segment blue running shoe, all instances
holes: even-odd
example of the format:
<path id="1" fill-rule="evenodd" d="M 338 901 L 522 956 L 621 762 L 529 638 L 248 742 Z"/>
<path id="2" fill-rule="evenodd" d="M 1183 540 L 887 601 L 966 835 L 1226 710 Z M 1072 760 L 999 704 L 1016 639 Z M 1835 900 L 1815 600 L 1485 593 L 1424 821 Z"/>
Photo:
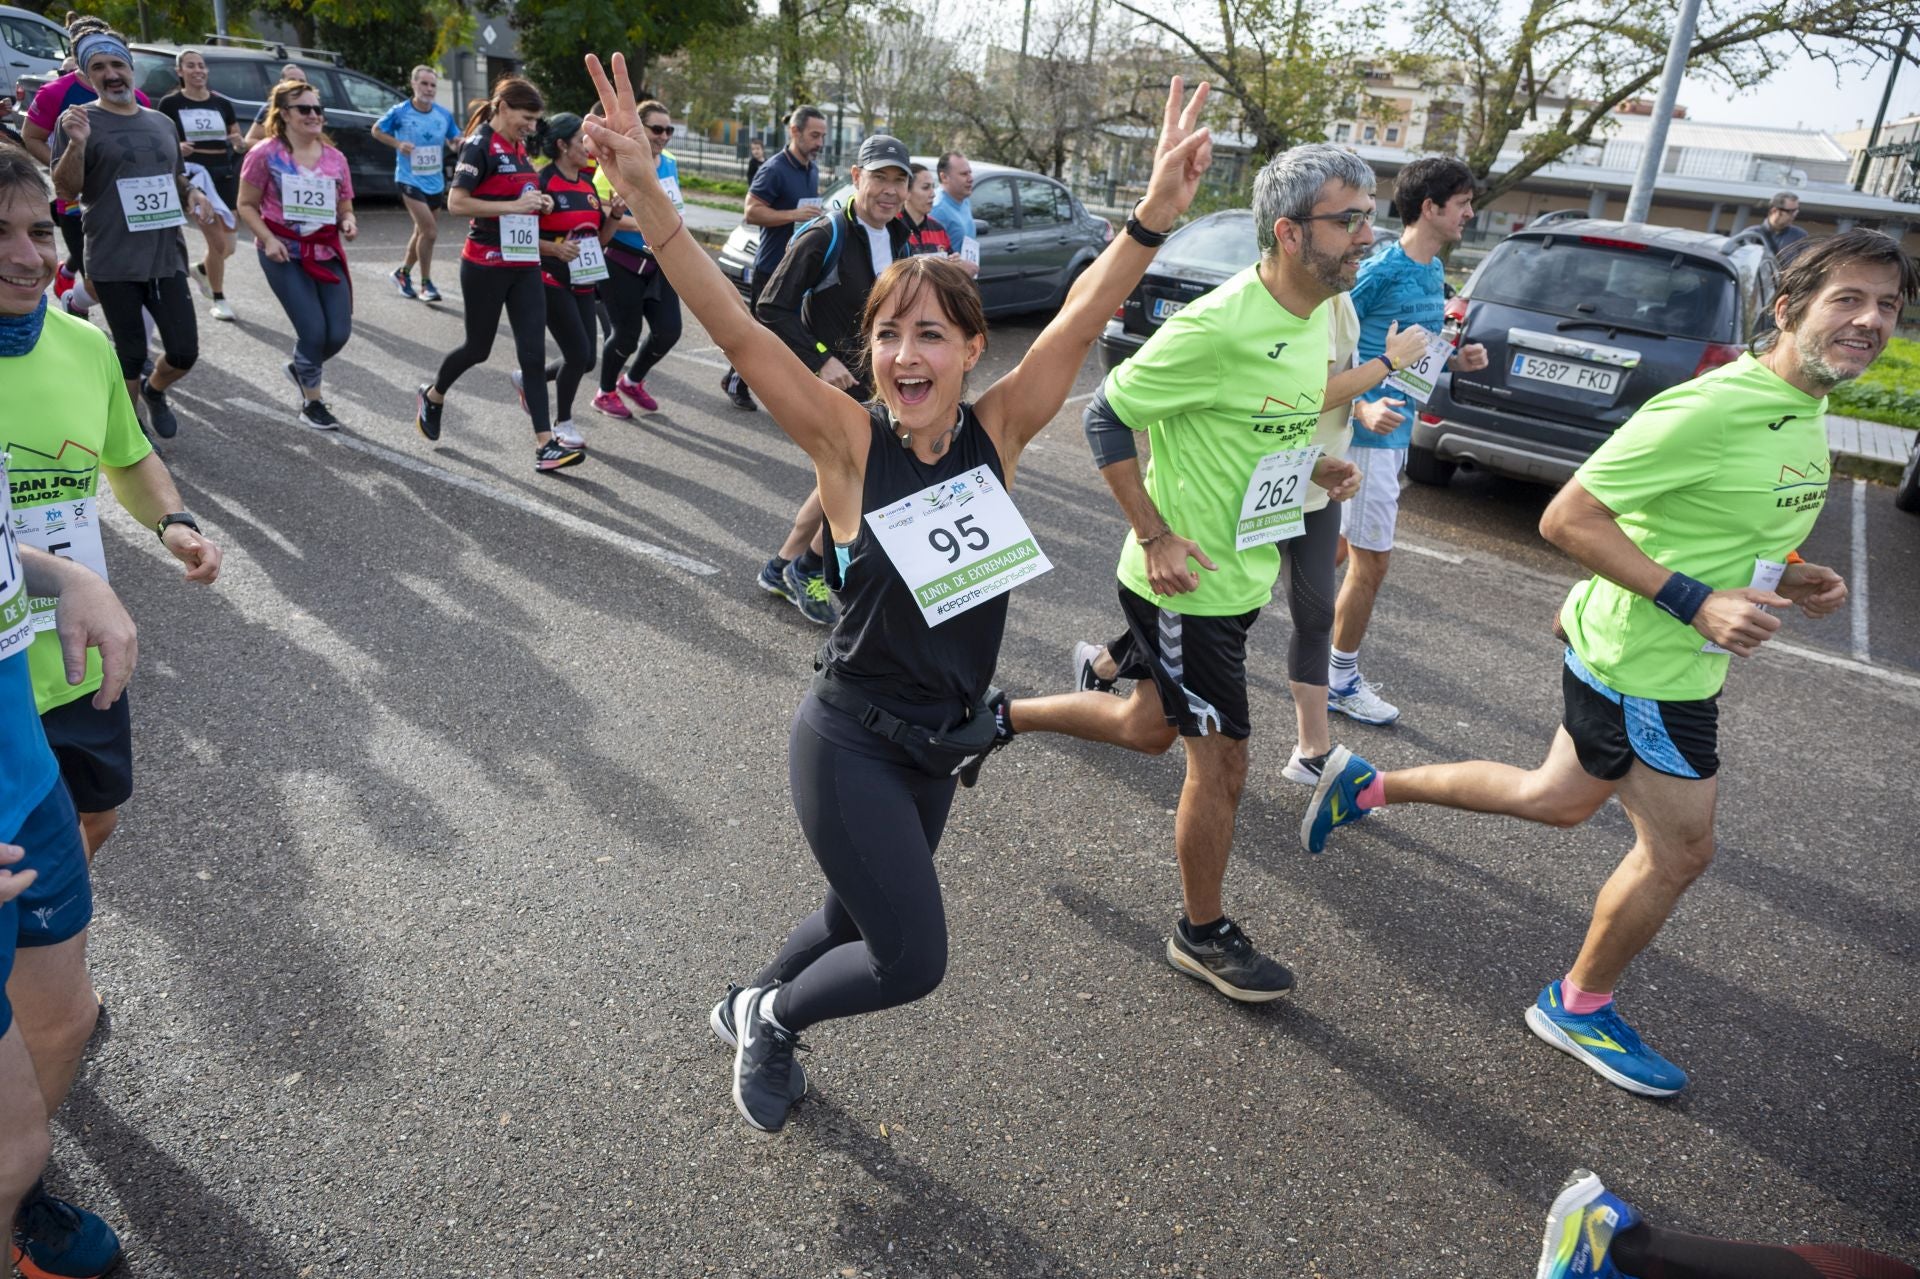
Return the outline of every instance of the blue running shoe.
<path id="1" fill-rule="evenodd" d="M 389 274 L 389 279 L 395 286 L 398 293 L 404 298 L 413 299 L 417 297 L 415 289 L 411 281 L 409 271 L 403 268 L 397 268 Z"/>
<path id="2" fill-rule="evenodd" d="M 1359 808 L 1356 796 L 1377 776 L 1374 767 L 1344 746 L 1337 746 L 1326 759 L 1300 827 L 1302 847 L 1311 853 L 1322 853 L 1332 829 L 1364 819 L 1370 810 Z"/>
<path id="3" fill-rule="evenodd" d="M 777 559 L 771 559 L 762 566 L 757 580 L 760 587 L 769 593 L 790 602 L 792 598 L 786 585 L 784 575 L 784 564 Z"/>
<path id="4" fill-rule="evenodd" d="M 1528 1026 L 1541 1040 L 1583 1062 L 1611 1084 L 1643 1096 L 1670 1097 L 1684 1089 L 1688 1081 L 1686 1073 L 1647 1046 L 1619 1014 L 1613 1002 L 1590 1014 L 1568 1013 L 1560 1002 L 1560 982 L 1550 982 L 1525 1014 Z"/>
<path id="5" fill-rule="evenodd" d="M 1536 1279 L 1624 1279 L 1623 1273 L 1607 1258 L 1613 1239 L 1640 1224 L 1639 1212 L 1606 1190 L 1598 1175 L 1580 1168 L 1568 1179 L 1548 1212 L 1543 1248 L 1536 1270 Z"/>
<path id="6" fill-rule="evenodd" d="M 11 1261 L 24 1279 L 97 1279 L 115 1269 L 121 1258 L 121 1245 L 115 1232 L 99 1217 L 48 1194 L 43 1183 L 37 1183 L 22 1202 L 14 1222 L 11 1243 Z"/>

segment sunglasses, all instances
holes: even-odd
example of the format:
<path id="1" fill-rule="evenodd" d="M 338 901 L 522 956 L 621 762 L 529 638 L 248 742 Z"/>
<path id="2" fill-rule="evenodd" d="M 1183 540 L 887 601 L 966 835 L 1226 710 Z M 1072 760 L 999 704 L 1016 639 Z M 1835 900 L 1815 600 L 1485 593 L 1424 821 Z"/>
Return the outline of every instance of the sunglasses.
<path id="1" fill-rule="evenodd" d="M 674 136 L 675 130 L 675 126 L 667 125 L 669 126 L 646 126 L 649 132 L 655 136 L 665 138 Z"/>
<path id="2" fill-rule="evenodd" d="M 1356 235 L 1361 228 L 1370 224 L 1373 217 L 1373 211 L 1369 209 L 1355 209 L 1335 213 L 1306 215 L 1291 220 L 1299 222 L 1329 221 L 1342 228 L 1348 236 Z"/>
<path id="3" fill-rule="evenodd" d="M 311 104 L 290 104 L 288 109 L 303 115 L 323 117 L 325 113 L 325 108 L 319 105 Z"/>

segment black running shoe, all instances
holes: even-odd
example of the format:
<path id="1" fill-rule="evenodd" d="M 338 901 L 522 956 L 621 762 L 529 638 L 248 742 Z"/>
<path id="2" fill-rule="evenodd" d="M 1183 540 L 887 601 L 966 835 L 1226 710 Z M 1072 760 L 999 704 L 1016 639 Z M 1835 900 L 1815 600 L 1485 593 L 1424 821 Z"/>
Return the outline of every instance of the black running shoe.
<path id="1" fill-rule="evenodd" d="M 737 1048 L 737 1035 L 734 1022 L 733 1001 L 745 988 L 737 984 L 729 983 L 726 995 L 710 1010 L 709 1025 L 717 1039 L 730 1048 Z M 792 1066 L 790 1093 L 794 1102 L 803 1099 L 808 1090 L 808 1081 L 803 1067 L 796 1060 Z"/>
<path id="2" fill-rule="evenodd" d="M 305 400 L 299 414 L 302 425 L 314 430 L 334 430 L 339 426 L 339 422 L 322 400 Z"/>
<path id="3" fill-rule="evenodd" d="M 1257 951 L 1235 923 L 1224 918 L 1206 929 L 1202 941 L 1191 943 L 1178 925 L 1167 942 L 1167 958 L 1175 969 L 1211 985 L 1230 998 L 1249 1003 L 1266 1002 L 1290 993 L 1295 983 L 1292 973 L 1284 966 Z"/>
<path id="4" fill-rule="evenodd" d="M 734 996 L 730 1012 L 739 1039 L 735 1054 L 733 1095 L 737 1109 L 751 1126 L 764 1132 L 778 1132 L 783 1128 L 794 1102 L 792 1073 L 796 1065 L 793 1054 L 802 1046 L 795 1035 L 770 1023 L 762 1010 L 772 999 L 778 986 L 746 988 Z"/>
<path id="5" fill-rule="evenodd" d="M 722 388 L 733 406 L 744 411 L 757 411 L 758 407 L 749 389 L 736 371 L 730 369 L 723 375 Z"/>
<path id="6" fill-rule="evenodd" d="M 437 441 L 441 434 L 441 418 L 444 408 L 444 403 L 436 404 L 427 395 L 431 384 L 421 384 L 416 393 L 416 429 L 428 441 Z"/>
<path id="7" fill-rule="evenodd" d="M 577 465 L 587 459 L 584 449 L 564 447 L 556 438 L 549 437 L 548 443 L 537 446 L 534 463 L 537 472 L 548 472 Z"/>
<path id="8" fill-rule="evenodd" d="M 177 417 L 168 404 L 164 392 L 152 390 L 147 380 L 143 377 L 140 384 L 141 395 L 147 409 L 149 423 L 155 435 L 164 439 L 174 438 L 180 426 Z"/>

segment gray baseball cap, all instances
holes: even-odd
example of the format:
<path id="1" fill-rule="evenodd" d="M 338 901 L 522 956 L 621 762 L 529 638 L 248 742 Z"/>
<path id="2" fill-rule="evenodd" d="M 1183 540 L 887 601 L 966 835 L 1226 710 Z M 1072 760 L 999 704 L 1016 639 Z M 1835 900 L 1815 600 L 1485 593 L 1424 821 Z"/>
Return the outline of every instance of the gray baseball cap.
<path id="1" fill-rule="evenodd" d="M 903 174 L 911 175 L 911 160 L 907 147 L 898 139 L 889 135 L 877 134 L 868 136 L 861 144 L 856 163 L 864 171 L 874 171 L 888 167 L 898 168 Z"/>

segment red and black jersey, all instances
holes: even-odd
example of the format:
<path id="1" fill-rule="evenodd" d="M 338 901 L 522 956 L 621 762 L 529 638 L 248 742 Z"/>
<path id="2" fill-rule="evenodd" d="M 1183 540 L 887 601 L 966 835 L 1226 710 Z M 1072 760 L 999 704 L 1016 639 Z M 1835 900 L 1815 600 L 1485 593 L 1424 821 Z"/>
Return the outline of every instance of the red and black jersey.
<path id="1" fill-rule="evenodd" d="M 602 202 L 594 186 L 594 168 L 584 168 L 571 180 L 562 175 L 557 164 L 549 164 L 540 171 L 537 187 L 553 200 L 553 212 L 542 215 L 539 224 L 542 240 L 557 240 L 574 237 L 597 236 L 604 221 Z M 568 286 L 569 263 L 543 255 L 541 263 L 545 283 L 552 287 L 563 288 Z M 592 285 L 576 290 L 590 293 Z"/>
<path id="2" fill-rule="evenodd" d="M 954 252 L 948 232 L 942 224 L 931 216 L 916 226 L 908 215 L 903 214 L 902 218 L 909 228 L 908 244 L 913 255 L 933 254 L 949 255 Z"/>
<path id="3" fill-rule="evenodd" d="M 454 174 L 453 185 L 481 199 L 509 202 L 537 183 L 539 177 L 522 143 L 510 143 L 484 124 L 463 144 Z M 462 257 L 483 266 L 506 267 L 501 254 L 499 225 L 496 217 L 471 218 Z M 531 267 L 536 264 L 510 264 Z"/>

